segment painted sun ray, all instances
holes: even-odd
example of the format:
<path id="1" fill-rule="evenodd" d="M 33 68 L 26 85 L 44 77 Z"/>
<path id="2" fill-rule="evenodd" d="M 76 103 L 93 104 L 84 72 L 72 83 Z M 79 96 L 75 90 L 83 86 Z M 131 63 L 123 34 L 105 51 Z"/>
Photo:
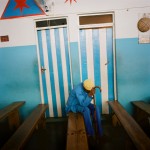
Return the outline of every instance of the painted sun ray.
<path id="1" fill-rule="evenodd" d="M 77 2 L 76 0 L 70 0 L 70 5 L 72 2 L 72 1 Z M 66 0 L 65 3 L 69 1 L 69 0 Z"/>

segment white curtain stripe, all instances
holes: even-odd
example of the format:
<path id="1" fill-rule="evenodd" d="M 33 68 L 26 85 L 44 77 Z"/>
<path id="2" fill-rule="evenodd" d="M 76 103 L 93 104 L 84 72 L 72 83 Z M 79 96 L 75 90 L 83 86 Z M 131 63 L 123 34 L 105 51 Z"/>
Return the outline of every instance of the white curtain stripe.
<path id="1" fill-rule="evenodd" d="M 100 63 L 101 75 L 101 79 L 102 95 L 102 113 L 104 114 L 108 114 L 108 103 L 107 105 L 108 97 L 108 84 L 107 69 L 107 65 L 105 65 L 107 62 L 107 56 L 106 41 L 106 28 L 102 28 L 104 29 L 99 29 L 99 33 L 100 37 L 99 41 L 100 43 L 100 58 L 101 62 Z"/>
<path id="2" fill-rule="evenodd" d="M 58 75 L 57 60 L 56 53 L 55 38 L 54 30 L 56 29 L 51 29 L 50 32 L 51 45 L 52 51 L 53 66 L 54 74 L 54 81 L 55 85 L 56 97 L 56 104 L 58 115 L 58 116 L 62 116 L 61 105 L 61 100 L 60 95 L 59 84 L 58 80 L 59 82 Z"/>
<path id="3" fill-rule="evenodd" d="M 93 50 L 92 35 L 92 29 L 88 29 L 87 31 L 86 29 L 86 47 L 87 61 L 87 69 L 88 79 L 90 79 L 94 82 L 95 82 L 94 79 L 94 67 L 93 54 Z M 94 103 L 94 101 L 91 102 Z"/>
<path id="4" fill-rule="evenodd" d="M 87 66 L 88 78 L 92 80 L 94 82 L 95 82 L 94 79 L 94 67 L 93 56 L 93 52 L 92 37 L 92 29 L 88 29 L 87 31 L 86 29 L 86 47 L 87 61 Z"/>
<path id="5" fill-rule="evenodd" d="M 59 28 L 59 32 L 60 46 L 61 55 L 62 65 L 63 76 L 64 86 L 64 90 L 65 94 L 64 92 L 65 98 L 65 103 L 67 101 L 68 95 L 68 82 L 67 77 L 67 73 L 66 69 L 67 71 L 66 61 L 65 48 L 64 41 L 63 32 L 63 28 Z"/>

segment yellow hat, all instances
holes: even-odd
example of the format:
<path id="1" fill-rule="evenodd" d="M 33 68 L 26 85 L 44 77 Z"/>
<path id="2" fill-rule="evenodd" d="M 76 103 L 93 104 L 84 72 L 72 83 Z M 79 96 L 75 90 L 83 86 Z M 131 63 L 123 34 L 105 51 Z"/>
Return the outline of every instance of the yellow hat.
<path id="1" fill-rule="evenodd" d="M 94 83 L 89 79 L 86 79 L 83 83 L 84 88 L 89 91 L 94 87 Z"/>

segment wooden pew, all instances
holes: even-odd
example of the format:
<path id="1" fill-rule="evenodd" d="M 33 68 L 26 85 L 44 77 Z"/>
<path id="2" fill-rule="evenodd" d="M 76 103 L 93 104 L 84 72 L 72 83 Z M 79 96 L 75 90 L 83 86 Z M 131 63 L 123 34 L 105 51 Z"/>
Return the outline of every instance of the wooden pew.
<path id="1" fill-rule="evenodd" d="M 150 117 L 150 104 L 143 101 L 132 101 L 131 103 L 134 105 L 138 112 L 139 110 L 144 112 L 146 114 L 148 114 L 146 115 Z"/>
<path id="2" fill-rule="evenodd" d="M 134 118 L 142 128 L 149 137 L 150 139 L 150 104 L 143 101 L 132 101 L 131 103 L 133 104 L 134 108 L 134 112 L 133 116 Z"/>
<path id="3" fill-rule="evenodd" d="M 88 144 L 86 132 L 85 128 L 84 121 L 82 114 L 78 113 L 74 113 L 70 112 L 68 118 L 68 124 L 67 139 L 67 143 L 66 150 L 88 150 Z"/>
<path id="4" fill-rule="evenodd" d="M 25 102 L 26 101 L 16 101 L 18 102 L 13 102 L 13 103 L 0 110 L 0 121 L 5 120 L 3 119 L 8 119 L 9 126 L 10 130 L 14 130 L 18 128 L 20 124 L 20 120 L 19 109 Z"/>
<path id="5" fill-rule="evenodd" d="M 45 127 L 45 112 L 48 107 L 48 105 L 44 104 L 39 104 L 31 113 L 20 126 L 16 131 L 4 145 L 1 150 L 18 150 L 23 149 L 23 147 L 29 139 L 33 132 L 33 131 L 39 127 Z"/>
<path id="6" fill-rule="evenodd" d="M 137 149 L 140 150 L 149 150 L 150 148 L 150 139 L 148 137 L 141 128 L 138 124 L 133 118 L 130 114 L 127 113 L 127 112 L 121 105 L 118 101 L 109 101 L 108 103 L 111 107 L 121 124 L 127 133 Z"/>

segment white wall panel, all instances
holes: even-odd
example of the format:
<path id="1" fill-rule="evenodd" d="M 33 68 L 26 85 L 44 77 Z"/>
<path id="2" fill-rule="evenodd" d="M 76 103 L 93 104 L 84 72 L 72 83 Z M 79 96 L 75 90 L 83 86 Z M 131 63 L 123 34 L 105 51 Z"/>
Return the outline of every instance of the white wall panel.
<path id="1" fill-rule="evenodd" d="M 63 2 L 66 0 L 55 0 L 54 3 L 54 11 L 52 16 L 51 17 L 60 16 L 64 16 L 62 15 L 68 16 L 69 36 L 70 42 L 74 42 L 78 41 L 78 14 L 97 13 L 103 12 L 114 11 L 115 13 L 115 33 L 116 33 L 115 37 L 118 38 L 133 38 L 138 37 L 137 23 L 138 19 L 138 14 L 141 13 L 149 13 L 150 11 L 150 5 L 149 0 L 125 0 L 127 1 L 114 0 L 110 2 L 110 0 L 101 1 L 97 0 L 77 0 L 77 3 L 73 1 L 71 5 L 69 1 L 66 3 Z M 4 35 L 8 35 L 10 40 L 9 42 L 0 43 L 1 48 L 2 47 L 6 47 L 28 45 L 32 45 L 36 43 L 35 40 L 34 25 L 33 18 L 35 17 L 25 17 L 27 18 L 10 19 L 4 20 L 0 20 L 0 36 Z M 7 2 L 6 0 L 1 0 L 0 3 L 0 14 L 1 16 L 6 6 Z M 45 17 L 49 17 L 50 16 L 43 16 Z"/>
<path id="2" fill-rule="evenodd" d="M 35 45 L 35 37 L 34 24 L 33 19 L 29 18 L 23 18 L 19 19 L 13 19 L 1 20 L 0 23 L 0 36 L 7 35 L 9 36 L 9 42 L 0 42 L 0 47 L 5 47 L 20 46 L 31 45 Z"/>
<path id="3" fill-rule="evenodd" d="M 150 13 L 150 7 L 146 7 L 148 8 L 137 8 L 131 9 L 119 10 L 115 11 L 115 28 L 116 38 L 133 38 L 138 37 L 138 33 L 137 24 L 139 18 L 139 14 L 144 13 Z"/>
<path id="4" fill-rule="evenodd" d="M 76 0 L 77 2 L 77 3 L 72 0 L 72 4 L 69 3 L 70 0 L 65 4 L 64 1 L 66 0 L 55 0 L 54 10 L 55 14 L 75 13 L 84 13 L 89 12 L 106 11 L 110 11 L 114 9 L 122 9 L 126 8 L 137 7 L 148 6 L 150 1 L 148 0 L 115 0 L 82 0 Z"/>

